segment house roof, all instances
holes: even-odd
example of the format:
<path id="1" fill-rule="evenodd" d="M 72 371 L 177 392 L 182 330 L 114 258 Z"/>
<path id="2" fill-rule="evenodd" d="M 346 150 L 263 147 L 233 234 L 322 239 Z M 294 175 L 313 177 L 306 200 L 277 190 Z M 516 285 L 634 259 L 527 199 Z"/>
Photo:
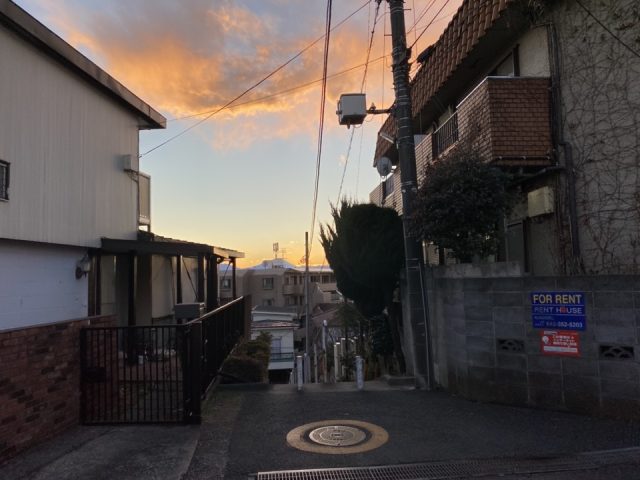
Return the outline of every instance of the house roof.
<path id="1" fill-rule="evenodd" d="M 102 69 L 25 11 L 10 0 L 0 0 L 0 24 L 11 30 L 38 49 L 56 61 L 86 80 L 137 115 L 140 120 L 140 128 L 153 129 L 166 128 L 166 118 L 151 107 Z"/>
<path id="2" fill-rule="evenodd" d="M 474 71 L 476 63 L 486 60 L 487 54 L 482 58 L 476 54 L 481 47 L 488 47 L 489 55 L 497 55 L 501 46 L 518 32 L 520 26 L 524 24 L 522 16 L 515 15 L 507 20 L 508 14 L 518 2 L 514 0 L 464 0 L 445 30 L 437 41 L 419 56 L 425 59 L 411 82 L 412 112 L 414 123 L 422 115 L 427 126 L 434 120 L 424 113 L 430 107 L 432 116 L 448 104 L 446 86 L 457 81 L 461 83 L 470 81 L 480 72 Z M 396 157 L 395 147 L 385 140 L 378 139 L 373 165 L 382 156 Z M 390 115 L 379 131 L 395 136 L 396 124 L 395 117 Z"/>

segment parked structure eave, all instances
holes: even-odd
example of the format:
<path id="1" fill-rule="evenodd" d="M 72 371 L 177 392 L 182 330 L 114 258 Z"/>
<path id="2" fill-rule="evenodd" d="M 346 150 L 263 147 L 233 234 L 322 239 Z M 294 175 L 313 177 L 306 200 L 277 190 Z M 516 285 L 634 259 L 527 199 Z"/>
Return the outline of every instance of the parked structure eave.
<path id="1" fill-rule="evenodd" d="M 103 238 L 101 240 L 102 251 L 113 254 L 135 252 L 139 254 L 174 255 L 180 255 L 188 257 L 194 257 L 200 255 L 213 255 L 220 258 L 240 258 L 244 257 L 244 253 L 220 248 L 205 244 L 169 239 L 162 237 L 145 238 L 141 236 L 138 240 L 130 240 Z M 229 257 L 230 253 L 237 255 Z"/>

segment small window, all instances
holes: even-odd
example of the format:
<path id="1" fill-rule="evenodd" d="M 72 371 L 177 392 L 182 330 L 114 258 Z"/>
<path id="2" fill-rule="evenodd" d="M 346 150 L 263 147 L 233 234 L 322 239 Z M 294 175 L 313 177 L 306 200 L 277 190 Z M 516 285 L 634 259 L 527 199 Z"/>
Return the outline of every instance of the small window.
<path id="1" fill-rule="evenodd" d="M 230 278 L 223 278 L 221 284 L 221 288 L 224 289 L 231 289 L 232 285 L 231 280 Z"/>
<path id="2" fill-rule="evenodd" d="M 0 160 L 0 200 L 8 201 L 9 199 L 8 193 L 9 189 L 9 163 L 5 161 Z"/>
<path id="3" fill-rule="evenodd" d="M 263 289 L 266 290 L 272 290 L 274 287 L 274 281 L 273 277 L 266 277 L 268 278 L 263 278 L 262 283 Z"/>
<path id="4" fill-rule="evenodd" d="M 270 299 L 263 299 L 262 304 L 264 306 L 273 306 L 274 304 L 274 299 L 268 298 Z"/>

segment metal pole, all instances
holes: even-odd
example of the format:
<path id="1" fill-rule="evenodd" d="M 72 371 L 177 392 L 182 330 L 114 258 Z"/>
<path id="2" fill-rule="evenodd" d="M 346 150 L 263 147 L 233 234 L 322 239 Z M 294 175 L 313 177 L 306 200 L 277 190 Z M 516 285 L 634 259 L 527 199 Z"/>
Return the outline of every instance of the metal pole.
<path id="1" fill-rule="evenodd" d="M 359 390 L 363 390 L 364 385 L 363 370 L 363 358 L 360 356 L 356 356 L 356 381 L 357 389 Z"/>
<path id="2" fill-rule="evenodd" d="M 309 243 L 308 232 L 305 232 L 305 354 L 309 355 L 309 322 L 310 318 L 309 307 Z"/>
<path id="3" fill-rule="evenodd" d="M 326 340 L 327 320 L 323 320 L 322 339 L 323 364 L 323 383 L 327 383 L 328 379 L 327 362 L 327 355 Z"/>
<path id="4" fill-rule="evenodd" d="M 337 342 L 334 345 L 334 374 L 335 382 L 337 383 L 340 379 L 340 348 L 340 344 L 341 343 Z"/>
<path id="5" fill-rule="evenodd" d="M 428 310 L 426 305 L 423 306 L 424 298 L 420 288 L 420 270 L 422 262 L 422 250 L 417 238 L 411 233 L 410 220 L 413 208 L 413 202 L 417 192 L 417 182 L 414 139 L 412 121 L 412 106 L 409 81 L 409 61 L 410 52 L 407 48 L 404 15 L 404 0 L 388 0 L 390 8 L 390 15 L 392 39 L 393 76 L 395 95 L 395 115 L 397 123 L 397 144 L 400 166 L 402 202 L 403 213 L 402 217 L 404 236 L 407 301 L 409 320 L 413 335 L 414 349 L 414 373 L 420 382 L 421 376 L 426 388 L 432 388 L 429 348 L 429 328 L 426 314 Z"/>
<path id="6" fill-rule="evenodd" d="M 303 389 L 303 364 L 302 357 L 303 356 L 299 355 L 296 358 L 296 368 L 297 386 L 297 390 L 300 391 Z"/>

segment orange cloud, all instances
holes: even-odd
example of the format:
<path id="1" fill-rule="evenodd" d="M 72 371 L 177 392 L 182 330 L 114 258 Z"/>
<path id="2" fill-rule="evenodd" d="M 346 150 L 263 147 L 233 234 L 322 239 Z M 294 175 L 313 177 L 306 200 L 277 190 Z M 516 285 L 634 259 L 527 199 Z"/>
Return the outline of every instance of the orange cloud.
<path id="1" fill-rule="evenodd" d="M 137 0 L 133 2 L 110 2 L 101 9 L 92 9 L 79 0 L 40 0 L 49 12 L 58 28 L 72 45 L 90 51 L 110 73 L 153 106 L 177 118 L 218 109 L 322 35 L 324 17 L 301 10 L 282 0 L 266 0 L 258 5 L 230 0 L 176 2 L 172 0 Z M 228 121 L 242 116 L 243 125 L 229 128 L 251 130 L 247 141 L 258 140 L 266 134 L 257 119 L 249 125 L 248 118 L 269 115 L 269 136 L 316 135 L 320 83 L 312 83 L 321 77 L 323 41 L 321 41 L 240 101 L 239 105 L 219 116 Z M 329 76 L 365 62 L 374 7 L 373 1 L 368 12 L 366 8 L 331 34 Z M 378 107 L 389 107 L 393 97 L 390 66 L 379 61 L 370 65 L 367 84 L 368 103 L 375 102 Z M 329 78 L 327 86 L 327 118 L 331 118 L 339 94 L 360 90 L 364 68 Z M 370 61 L 390 54 L 391 40 L 382 35 L 388 15 L 378 20 Z M 453 12 L 461 0 L 456 0 L 442 13 L 437 34 L 447 24 L 447 15 Z M 434 40 L 436 35 L 427 33 L 416 46 L 416 53 Z M 415 14 L 422 13 L 431 0 L 415 0 Z M 419 31 L 444 0 L 440 0 L 418 24 Z M 224 147 L 225 140 L 217 134 L 212 143 L 217 147 Z M 407 12 L 407 27 L 412 26 L 412 12 Z M 307 113 L 308 121 L 300 122 L 301 111 Z M 416 33 L 409 31 L 409 43 Z M 352 2 L 354 11 L 360 2 Z M 304 88 L 295 87 L 311 84 Z"/>

